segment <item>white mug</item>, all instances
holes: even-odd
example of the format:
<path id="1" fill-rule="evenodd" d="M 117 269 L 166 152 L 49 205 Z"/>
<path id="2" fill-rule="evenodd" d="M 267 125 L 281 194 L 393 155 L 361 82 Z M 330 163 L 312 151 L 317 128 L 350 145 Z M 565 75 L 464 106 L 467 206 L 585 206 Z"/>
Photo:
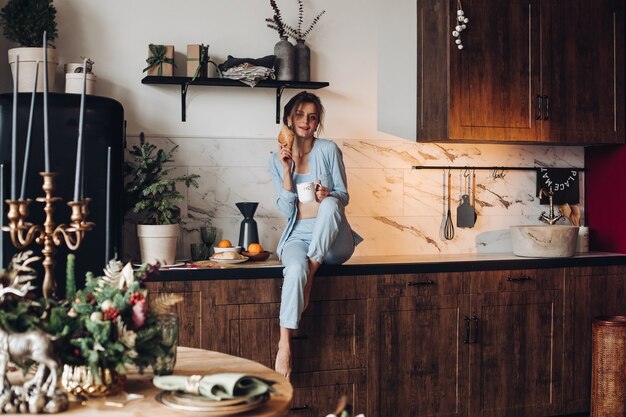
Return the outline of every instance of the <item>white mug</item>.
<path id="1" fill-rule="evenodd" d="M 297 184 L 297 192 L 299 201 L 303 203 L 308 203 L 316 201 L 316 197 L 315 193 L 316 189 L 316 183 L 312 181 Z"/>

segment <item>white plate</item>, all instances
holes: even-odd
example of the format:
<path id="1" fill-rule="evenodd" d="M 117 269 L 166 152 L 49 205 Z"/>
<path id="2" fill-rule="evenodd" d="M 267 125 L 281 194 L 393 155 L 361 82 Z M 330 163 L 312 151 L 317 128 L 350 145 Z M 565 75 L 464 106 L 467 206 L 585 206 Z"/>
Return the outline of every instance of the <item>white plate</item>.
<path id="1" fill-rule="evenodd" d="M 220 259 L 213 257 L 210 258 L 210 260 L 215 262 L 227 264 L 235 264 L 244 262 L 248 260 L 249 258 L 244 256 L 244 259 L 233 259 L 235 260 L 227 259 Z"/>
<path id="2" fill-rule="evenodd" d="M 185 265 L 185 262 L 181 261 L 176 261 L 175 263 L 167 265 L 160 265 L 160 268 L 166 268 L 179 267 Z M 135 267 L 140 267 L 144 264 L 138 263 L 133 263 L 132 265 Z"/>
<path id="3" fill-rule="evenodd" d="M 202 415 L 208 417 L 219 417 L 230 416 L 252 410 L 259 407 L 271 397 L 268 393 L 249 398 L 240 398 L 233 400 L 215 401 L 199 396 L 195 396 L 190 394 L 167 391 L 162 391 L 156 396 L 156 400 L 169 407 L 180 410 L 191 411 L 203 411 Z"/>
<path id="4" fill-rule="evenodd" d="M 172 264 L 166 265 L 162 265 L 161 268 L 170 268 L 184 266 L 185 264 L 185 262 L 180 261 L 182 262 L 176 262 Z"/>

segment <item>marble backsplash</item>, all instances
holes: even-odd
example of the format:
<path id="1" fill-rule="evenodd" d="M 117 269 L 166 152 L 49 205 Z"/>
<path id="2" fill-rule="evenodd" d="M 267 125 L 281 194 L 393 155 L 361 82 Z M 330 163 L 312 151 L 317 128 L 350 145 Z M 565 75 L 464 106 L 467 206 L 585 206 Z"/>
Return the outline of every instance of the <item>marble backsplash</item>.
<path id="1" fill-rule="evenodd" d="M 441 232 L 445 217 L 442 181 L 447 175 L 440 169 L 412 169 L 412 166 L 495 167 L 584 167 L 584 151 L 582 147 L 556 147 L 529 145 L 463 144 L 438 143 L 418 144 L 402 140 L 335 140 L 342 150 L 346 167 L 351 200 L 346 210 L 351 225 L 364 239 L 355 252 L 358 256 L 387 255 L 488 253 L 511 252 L 511 244 L 508 226 L 520 224 L 540 224 L 538 216 L 549 207 L 540 204 L 536 194 L 536 170 L 511 170 L 499 172 L 476 170 L 476 187 L 475 204 L 477 219 L 474 228 L 456 228 L 456 209 L 459 204 L 460 183 L 464 169 L 452 169 L 452 217 L 456 233 L 451 241 L 444 239 Z M 188 198 L 180 205 L 184 218 L 178 256 L 183 259 L 189 256 L 189 244 L 200 241 L 198 228 L 208 222 L 218 228 L 218 239 L 228 239 L 237 244 L 242 217 L 234 203 L 242 201 L 260 202 L 255 216 L 262 245 L 268 250 L 274 251 L 285 223 L 274 203 L 274 194 L 268 169 L 268 158 L 277 148 L 275 139 L 220 138 L 148 137 L 147 141 L 168 149 L 179 144 L 175 157 L 176 173 L 195 173 L 200 175 L 199 188 L 179 189 Z M 124 226 L 124 258 L 138 259 L 138 246 L 133 223 L 128 218 Z M 583 175 L 580 176 L 581 207 L 584 207 Z M 138 137 L 128 137 L 128 147 L 138 143 Z"/>

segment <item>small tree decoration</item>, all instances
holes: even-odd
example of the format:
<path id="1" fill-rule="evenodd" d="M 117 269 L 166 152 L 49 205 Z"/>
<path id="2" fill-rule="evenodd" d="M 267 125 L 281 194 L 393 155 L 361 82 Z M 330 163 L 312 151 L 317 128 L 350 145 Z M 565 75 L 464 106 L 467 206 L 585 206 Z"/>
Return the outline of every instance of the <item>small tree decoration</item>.
<path id="1" fill-rule="evenodd" d="M 182 183 L 187 187 L 191 186 L 198 187 L 196 179 L 200 176 L 195 174 L 167 177 L 174 168 L 165 168 L 165 164 L 174 161 L 173 155 L 179 146 L 174 146 L 169 152 L 158 148 L 154 145 L 146 142 L 142 132 L 140 136 L 140 146 L 134 146 L 130 152 L 133 159 L 124 163 L 124 175 L 131 180 L 125 186 L 126 197 L 125 201 L 126 211 L 131 211 L 142 216 L 141 224 L 166 225 L 180 223 L 180 209 L 173 202 L 184 199 L 183 195 L 174 188 L 177 183 Z"/>
<path id="2" fill-rule="evenodd" d="M 302 0 L 297 0 L 298 4 L 298 22 L 296 28 L 283 22 L 280 11 L 275 1 L 276 0 L 270 0 L 270 4 L 274 11 L 274 16 L 271 18 L 266 18 L 267 26 L 277 31 L 281 37 L 284 36 L 288 36 L 297 41 L 300 40 L 304 40 L 320 20 L 321 16 L 325 14 L 325 10 L 318 13 L 312 21 L 307 29 L 303 31 L 304 15 L 304 6 Z"/>
<path id="3" fill-rule="evenodd" d="M 47 38 L 48 46 L 53 46 L 58 34 L 56 20 L 56 10 L 51 0 L 9 0 L 6 5 L 0 12 L 0 23 L 3 28 L 3 33 L 6 39 L 17 43 L 23 47 L 43 47 L 43 32 L 47 31 Z"/>

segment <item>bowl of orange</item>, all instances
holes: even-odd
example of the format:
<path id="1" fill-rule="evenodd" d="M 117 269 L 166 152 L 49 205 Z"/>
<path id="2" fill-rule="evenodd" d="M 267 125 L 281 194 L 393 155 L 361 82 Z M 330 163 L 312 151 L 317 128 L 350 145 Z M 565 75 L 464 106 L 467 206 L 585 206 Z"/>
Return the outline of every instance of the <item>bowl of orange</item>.
<path id="1" fill-rule="evenodd" d="M 247 251 L 242 251 L 241 254 L 248 257 L 250 261 L 264 261 L 268 259 L 272 252 L 264 250 L 261 244 L 257 243 L 252 243 L 248 245 Z"/>
<path id="2" fill-rule="evenodd" d="M 214 253 L 229 252 L 235 252 L 240 253 L 242 248 L 241 246 L 233 246 L 230 240 L 224 239 L 223 239 L 215 246 L 214 247 Z"/>

